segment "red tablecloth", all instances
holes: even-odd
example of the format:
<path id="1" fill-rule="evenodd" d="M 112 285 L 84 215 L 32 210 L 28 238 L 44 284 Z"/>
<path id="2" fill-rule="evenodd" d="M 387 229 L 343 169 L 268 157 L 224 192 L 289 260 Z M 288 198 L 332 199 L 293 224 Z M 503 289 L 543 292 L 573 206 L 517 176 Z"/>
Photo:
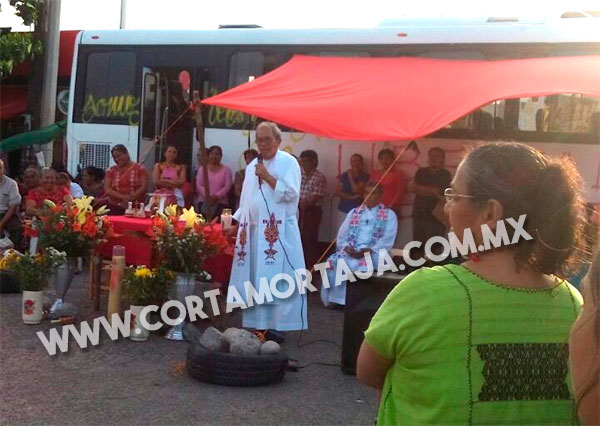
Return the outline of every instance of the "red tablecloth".
<path id="1" fill-rule="evenodd" d="M 137 218 L 121 216 L 109 216 L 109 219 L 113 226 L 114 231 L 118 236 L 101 245 L 97 250 L 101 257 L 108 259 L 112 258 L 112 248 L 116 245 L 123 245 L 125 248 L 125 260 L 127 265 L 145 265 L 151 267 L 153 262 L 153 242 L 146 234 L 151 228 L 152 224 L 152 220 L 148 218 Z"/>
<path id="2" fill-rule="evenodd" d="M 151 228 L 152 224 L 152 220 L 148 218 L 134 218 L 122 216 L 109 216 L 109 219 L 113 225 L 114 231 L 119 236 L 112 238 L 107 242 L 98 248 L 98 252 L 102 258 L 109 259 L 112 257 L 112 248 L 116 245 L 123 245 L 125 248 L 126 265 L 144 265 L 149 267 L 153 267 L 153 242 L 146 234 Z M 221 253 L 205 261 L 204 269 L 211 274 L 214 282 L 218 282 L 227 285 L 229 281 L 233 259 L 232 255 Z"/>
<path id="3" fill-rule="evenodd" d="M 229 282 L 231 273 L 233 258 L 233 256 L 225 253 L 220 253 L 215 256 L 210 258 L 206 260 L 204 264 L 204 268 L 207 272 L 211 274 L 213 282 L 217 282 L 223 284 L 226 289 Z"/>

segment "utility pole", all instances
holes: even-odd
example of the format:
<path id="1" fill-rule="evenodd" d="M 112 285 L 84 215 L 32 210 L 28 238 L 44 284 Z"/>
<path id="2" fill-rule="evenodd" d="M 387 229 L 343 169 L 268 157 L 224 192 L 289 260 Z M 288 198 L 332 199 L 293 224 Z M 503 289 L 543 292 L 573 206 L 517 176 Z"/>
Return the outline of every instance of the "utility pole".
<path id="1" fill-rule="evenodd" d="M 55 120 L 58 68 L 60 36 L 60 20 L 61 0 L 45 0 L 46 18 L 44 25 L 45 34 L 44 51 L 43 82 L 41 101 L 40 123 L 40 127 L 44 127 L 53 124 Z M 48 167 L 51 164 L 53 155 L 53 141 L 42 146 L 45 162 Z"/>
<path id="2" fill-rule="evenodd" d="M 127 0 L 121 0 L 121 4 L 120 23 L 120 29 L 125 29 L 126 17 Z"/>

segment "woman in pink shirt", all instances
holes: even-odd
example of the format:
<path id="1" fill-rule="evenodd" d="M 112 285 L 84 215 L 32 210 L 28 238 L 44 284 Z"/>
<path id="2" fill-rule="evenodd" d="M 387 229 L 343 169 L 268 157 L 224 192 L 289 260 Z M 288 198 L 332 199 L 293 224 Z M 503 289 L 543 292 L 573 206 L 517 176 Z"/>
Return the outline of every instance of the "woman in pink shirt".
<path id="1" fill-rule="evenodd" d="M 232 172 L 230 168 L 221 164 L 222 154 L 222 149 L 218 146 L 212 146 L 207 150 L 208 154 L 208 163 L 207 167 L 210 196 L 206 196 L 205 191 L 203 166 L 199 166 L 196 178 L 196 188 L 198 207 L 198 211 L 202 212 L 205 216 L 215 217 L 220 215 L 223 208 L 227 207 L 228 203 L 228 195 L 232 185 Z M 208 205 L 212 205 L 209 211 Z"/>
<path id="2" fill-rule="evenodd" d="M 184 197 L 181 189 L 186 181 L 186 170 L 185 166 L 177 163 L 178 151 L 175 146 L 169 145 L 166 149 L 164 154 L 165 162 L 155 164 L 153 172 L 153 178 L 156 189 L 154 193 L 158 193 L 167 195 L 167 205 L 176 204 L 183 208 L 184 204 Z"/>

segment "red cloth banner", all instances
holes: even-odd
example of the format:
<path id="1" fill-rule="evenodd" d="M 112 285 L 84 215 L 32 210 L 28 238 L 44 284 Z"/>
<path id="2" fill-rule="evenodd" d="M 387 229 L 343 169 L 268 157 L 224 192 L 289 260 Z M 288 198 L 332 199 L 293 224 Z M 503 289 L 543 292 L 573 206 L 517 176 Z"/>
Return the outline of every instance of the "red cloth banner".
<path id="1" fill-rule="evenodd" d="M 495 100 L 513 98 L 540 96 L 562 93 L 577 93 L 600 98 L 600 56 L 556 57 L 494 61 L 452 60 L 407 57 L 393 58 L 360 58 L 296 56 L 282 66 L 250 82 L 204 100 L 205 104 L 238 110 L 306 132 L 335 139 L 372 141 L 409 140 L 425 136 L 442 128 L 468 113 Z"/>

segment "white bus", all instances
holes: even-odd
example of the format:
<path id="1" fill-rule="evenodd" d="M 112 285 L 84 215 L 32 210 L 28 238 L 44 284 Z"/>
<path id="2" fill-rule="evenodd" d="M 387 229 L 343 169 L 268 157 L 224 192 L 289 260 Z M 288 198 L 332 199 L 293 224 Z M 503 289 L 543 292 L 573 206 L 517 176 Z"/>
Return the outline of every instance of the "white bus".
<path id="1" fill-rule="evenodd" d="M 178 147 L 181 161 L 191 172 L 195 169 L 197 148 L 191 116 L 185 111 L 193 91 L 198 90 L 203 98 L 227 90 L 280 66 L 296 54 L 374 57 L 419 56 L 440 58 L 499 59 L 600 54 L 600 19 L 588 14 L 569 13 L 555 19 L 521 20 L 514 18 L 415 20 L 388 21 L 373 29 L 270 30 L 259 28 L 228 28 L 206 31 L 152 31 L 140 30 L 84 31 L 77 38 L 73 66 L 67 129 L 68 169 L 73 174 L 90 165 L 107 169 L 112 163 L 110 148 L 117 144 L 126 145 L 133 159 L 151 167 L 161 156 L 161 147 L 170 144 Z M 531 143 L 550 153 L 569 153 L 586 164 L 578 164 L 589 184 L 587 190 L 590 201 L 600 202 L 597 192 L 598 134 L 600 107 L 599 100 L 569 93 L 545 97 L 496 101 L 456 121 L 427 138 L 420 140 L 421 155 L 407 160 L 400 166 L 410 179 L 418 166 L 425 164 L 427 147 L 438 145 L 447 150 L 449 168 L 455 167 L 460 149 L 465 144 L 494 140 L 513 140 Z M 350 155 L 355 152 L 363 154 L 368 168 L 377 167 L 376 151 L 384 146 L 397 144 L 333 141 L 285 128 L 283 147 L 297 155 L 304 149 L 315 149 L 320 155 L 319 169 L 327 175 L 330 192 L 334 193 L 337 175 L 348 168 Z M 235 171 L 243 167 L 242 152 L 255 142 L 251 133 L 257 118 L 211 106 L 205 121 L 207 146 L 219 144 L 224 150 L 223 162 Z M 331 222 L 338 202 L 335 196 L 325 202 L 321 240 L 335 239 L 335 228 Z M 401 232 L 410 238 L 411 195 L 405 197 Z M 154 143 L 161 134 L 161 143 Z"/>

